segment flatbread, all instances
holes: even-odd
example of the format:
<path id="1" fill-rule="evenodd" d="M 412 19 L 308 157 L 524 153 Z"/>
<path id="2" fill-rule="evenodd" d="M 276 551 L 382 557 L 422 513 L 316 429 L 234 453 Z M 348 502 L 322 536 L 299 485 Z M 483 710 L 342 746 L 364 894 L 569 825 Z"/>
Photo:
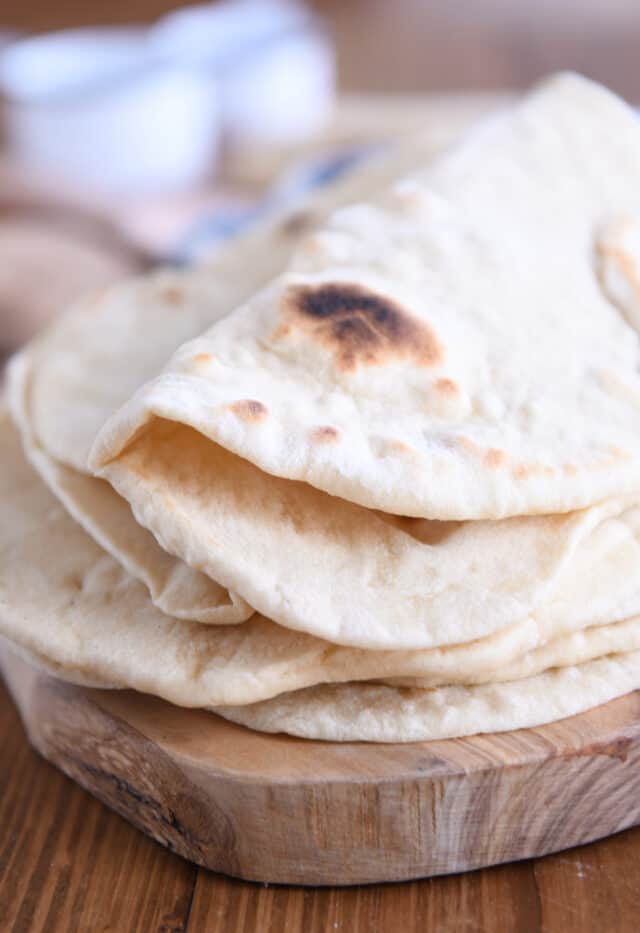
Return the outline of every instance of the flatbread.
<path id="1" fill-rule="evenodd" d="M 84 296 L 76 305 L 18 355 L 29 369 L 30 395 L 29 418 L 39 443 L 50 456 L 80 471 L 86 471 L 89 450 L 102 424 L 142 385 L 156 375 L 180 345 L 220 320 L 283 270 L 302 239 L 337 208 L 367 196 L 434 157 L 431 135 L 420 136 L 419 131 L 410 142 L 373 156 L 331 184 L 314 191 L 226 242 L 201 264 L 182 269 L 167 269 L 124 281 Z"/>
<path id="2" fill-rule="evenodd" d="M 404 677 L 384 678 L 385 683 L 403 687 L 430 688 L 461 684 L 466 686 L 489 683 L 520 681 L 551 669 L 579 665 L 596 658 L 640 649 L 640 624 L 637 616 L 620 622 L 591 627 L 560 636 L 523 654 L 506 664 L 494 667 L 490 670 L 468 670 L 461 674 L 457 672 L 447 679 L 433 675 L 411 678 Z"/>
<path id="3" fill-rule="evenodd" d="M 263 732 L 283 732 L 310 739 L 334 741 L 414 742 L 533 727 L 580 713 L 640 688 L 640 650 L 627 653 L 610 655 L 581 665 L 552 670 L 524 680 L 471 687 L 456 686 L 425 690 L 366 684 L 320 685 L 253 705 L 215 708 L 215 712 L 229 720 Z"/>
<path id="4" fill-rule="evenodd" d="M 608 91 L 578 76 L 565 75 L 548 82 L 511 111 L 486 123 L 432 165 L 401 180 L 373 199 L 337 212 L 298 248 L 284 276 L 178 353 L 166 372 L 140 390 L 99 435 L 91 465 L 109 480 L 125 452 L 148 437 L 141 432 L 157 417 L 184 423 L 270 474 L 304 482 L 352 502 L 391 513 L 441 520 L 480 520 L 535 513 L 565 512 L 597 503 L 610 496 L 640 491 L 640 385 L 638 332 L 602 283 L 597 256 L 601 238 L 615 218 L 640 216 L 640 125 L 634 112 Z M 127 498 L 143 494 L 138 480 L 118 485 Z"/>
<path id="5" fill-rule="evenodd" d="M 14 421 L 20 428 L 24 449 L 32 465 L 69 512 L 100 545 L 124 565 L 126 569 L 145 584 L 156 606 L 170 615 L 210 624 L 233 624 L 246 620 L 254 611 L 245 601 L 207 576 L 163 551 L 149 532 L 134 521 L 129 504 L 107 483 L 86 473 L 86 457 L 93 437 L 109 414 L 168 356 L 177 342 L 205 324 L 221 306 L 211 300 L 218 279 L 205 275 L 163 272 L 144 279 L 137 279 L 81 301 L 12 360 L 8 370 L 8 394 Z"/>
<path id="6" fill-rule="evenodd" d="M 158 419 L 148 426 L 144 435 L 108 468 L 108 477 L 117 490 L 130 501 L 138 523 L 150 529 L 164 550 L 180 556 L 246 599 L 257 610 L 280 625 L 340 644 L 377 650 L 425 649 L 483 638 L 550 606 L 559 587 L 571 584 L 573 561 L 589 560 L 600 525 L 610 521 L 618 530 L 617 538 L 635 548 L 637 500 L 611 499 L 585 510 L 564 514 L 450 524 L 400 518 L 367 510 L 303 484 L 272 477 L 184 425 Z M 640 612 L 640 578 L 628 574 L 625 561 L 594 561 L 590 574 L 582 574 L 583 586 L 596 585 L 599 596 L 588 603 L 573 594 L 548 613 L 557 628 L 582 610 L 595 613 L 593 624 L 618 620 Z"/>
<path id="7" fill-rule="evenodd" d="M 87 454 L 100 427 L 145 381 L 156 374 L 181 343 L 200 334 L 283 269 L 299 239 L 335 207 L 362 196 L 433 155 L 435 148 L 431 131 L 383 155 L 375 156 L 340 180 L 307 196 L 300 204 L 286 208 L 220 248 L 205 264 L 188 270 L 159 272 L 147 277 L 134 279 L 87 296 L 11 361 L 8 382 L 13 418 L 19 427 L 28 458 L 55 495 L 93 538 L 147 587 L 156 606 L 169 615 L 210 624 L 231 624 L 243 621 L 254 612 L 246 601 L 159 547 L 152 535 L 136 523 L 127 504 L 107 483 L 87 475 Z"/>
<path id="8" fill-rule="evenodd" d="M 179 705 L 199 707 L 251 703 L 322 682 L 402 676 L 426 676 L 431 684 L 459 682 L 472 679 L 507 678 L 558 664 L 580 662 L 604 652 L 627 650 L 640 646 L 640 618 L 631 618 L 615 625 L 593 626 L 581 633 L 574 630 L 587 622 L 587 615 L 576 612 L 564 635 L 545 644 L 550 629 L 544 618 L 534 618 L 484 641 L 424 652 L 374 652 L 340 647 L 281 627 L 257 615 L 240 626 L 209 626 L 172 619 L 153 606 L 144 587 L 106 553 L 73 521 L 24 461 L 17 435 L 6 415 L 0 415 L 0 632 L 32 662 L 66 680 L 95 686 L 130 687 L 160 696 Z M 593 556 L 604 561 L 616 551 L 629 560 L 628 571 L 638 577 L 640 558 L 636 550 L 626 550 L 615 527 L 609 526 Z M 594 594 L 578 585 L 588 600 Z"/>

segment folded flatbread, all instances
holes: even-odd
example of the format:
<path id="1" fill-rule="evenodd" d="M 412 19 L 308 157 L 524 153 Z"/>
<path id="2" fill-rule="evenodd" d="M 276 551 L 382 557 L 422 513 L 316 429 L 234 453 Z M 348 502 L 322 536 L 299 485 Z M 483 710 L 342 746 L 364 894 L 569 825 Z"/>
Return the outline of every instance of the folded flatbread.
<path id="1" fill-rule="evenodd" d="M 636 317 L 621 308 L 621 288 L 612 293 L 610 231 L 625 217 L 632 226 L 640 215 L 640 124 L 634 111 L 609 92 L 578 76 L 564 75 L 549 82 L 515 108 L 481 126 L 432 165 L 403 178 L 372 199 L 336 212 L 300 245 L 283 276 L 197 340 L 181 348 L 164 374 L 141 389 L 100 434 L 91 462 L 108 477 L 112 461 L 148 438 L 157 418 L 181 422 L 273 475 L 306 483 L 360 505 L 392 513 L 441 520 L 475 520 L 582 508 L 612 496 L 640 490 L 640 381 Z M 617 260 L 617 269 L 636 290 L 632 262 Z M 628 236 L 624 246 L 632 253 L 638 240 Z"/>
<path id="2" fill-rule="evenodd" d="M 571 74 L 548 83 L 508 114 L 495 118 L 427 169 L 402 180 L 372 201 L 340 211 L 298 248 L 285 274 L 250 302 L 180 349 L 165 372 L 142 388 L 103 428 L 93 450 L 92 465 L 129 502 L 139 523 L 150 530 L 163 548 L 217 581 L 276 623 L 337 643 L 379 650 L 422 649 L 483 638 L 540 610 L 552 600 L 560 573 L 603 515 L 622 514 L 640 491 L 640 346 L 631 315 L 623 313 L 605 272 L 612 217 L 640 210 L 640 126 L 634 113 L 612 94 Z M 616 621 L 640 611 L 638 601 L 621 606 L 612 580 L 604 621 Z"/>
<path id="3" fill-rule="evenodd" d="M 106 420 L 145 382 L 160 371 L 169 357 L 183 342 L 197 336 L 282 271 L 300 239 L 336 207 L 366 195 L 432 157 L 436 148 L 430 131 L 403 145 L 371 157 L 347 176 L 309 195 L 300 205 L 289 207 L 223 246 L 202 266 L 179 271 L 166 271 L 135 279 L 87 296 L 14 358 L 9 369 L 9 394 L 14 420 L 20 429 L 27 456 L 52 491 L 95 540 L 146 585 L 155 604 L 169 615 L 207 623 L 226 624 L 244 621 L 253 611 L 246 601 L 180 559 L 162 550 L 148 531 L 136 523 L 129 506 L 106 482 L 95 478 L 87 471 L 87 456 L 95 436 Z"/>

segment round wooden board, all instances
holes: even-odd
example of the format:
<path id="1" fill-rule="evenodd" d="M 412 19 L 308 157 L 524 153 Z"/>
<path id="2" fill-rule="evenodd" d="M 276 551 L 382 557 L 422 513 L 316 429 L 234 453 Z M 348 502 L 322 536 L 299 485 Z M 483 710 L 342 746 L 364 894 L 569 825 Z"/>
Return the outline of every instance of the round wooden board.
<path id="1" fill-rule="evenodd" d="M 323 743 L 255 733 L 203 711 L 182 709 L 140 693 L 79 688 L 38 672 L 5 650 L 0 663 L 32 744 L 46 758 L 140 829 L 182 856 L 214 870 L 245 879 L 298 884 L 335 885 L 402 880 L 465 870 L 545 854 L 602 837 L 640 822 L 640 691 L 589 712 L 542 728 L 438 742 L 390 745 Z"/>

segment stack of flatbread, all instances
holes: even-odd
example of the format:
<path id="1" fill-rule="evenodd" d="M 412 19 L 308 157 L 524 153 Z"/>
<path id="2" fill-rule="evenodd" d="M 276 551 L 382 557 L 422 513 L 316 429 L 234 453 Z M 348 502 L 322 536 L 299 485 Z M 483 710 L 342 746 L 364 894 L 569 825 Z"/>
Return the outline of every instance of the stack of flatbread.
<path id="1" fill-rule="evenodd" d="M 232 242 L 207 265 L 129 282 L 82 302 L 12 361 L 8 382 L 9 409 L 0 418 L 0 631 L 30 659 L 70 681 L 151 692 L 183 706 L 203 707 L 255 729 L 330 740 L 412 741 L 531 726 L 578 713 L 640 686 L 640 120 L 622 101 L 585 79 L 563 74 L 478 127 L 428 165 L 421 137 L 312 198 L 306 206 Z"/>

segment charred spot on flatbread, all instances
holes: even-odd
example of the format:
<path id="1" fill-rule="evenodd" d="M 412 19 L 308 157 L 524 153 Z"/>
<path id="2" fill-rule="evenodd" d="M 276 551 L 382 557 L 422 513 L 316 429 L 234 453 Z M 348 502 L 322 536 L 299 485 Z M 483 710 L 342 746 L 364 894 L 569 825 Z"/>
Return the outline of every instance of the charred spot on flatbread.
<path id="1" fill-rule="evenodd" d="M 332 352 L 338 369 L 352 371 L 362 366 L 376 366 L 399 360 L 411 361 L 420 366 L 435 366 L 443 361 L 443 349 L 436 336 L 427 323 L 416 318 L 392 299 L 355 284 L 347 283 L 328 283 L 315 286 L 294 286 L 287 291 L 282 305 L 283 325 L 274 335 L 276 339 L 291 332 L 291 326 L 306 330 L 313 340 Z"/>

